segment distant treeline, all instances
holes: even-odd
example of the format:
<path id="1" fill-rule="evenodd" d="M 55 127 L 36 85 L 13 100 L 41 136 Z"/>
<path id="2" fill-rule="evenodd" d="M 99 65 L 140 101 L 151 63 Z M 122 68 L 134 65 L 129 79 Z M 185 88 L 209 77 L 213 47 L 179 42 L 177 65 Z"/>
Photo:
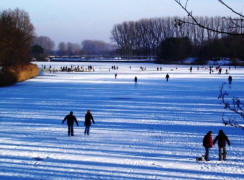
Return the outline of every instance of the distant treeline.
<path id="1" fill-rule="evenodd" d="M 77 43 L 67 42 L 60 42 L 58 45 L 57 50 L 54 49 L 55 45 L 53 41 L 48 37 L 44 36 L 38 36 L 34 38 L 32 49 L 32 54 L 35 59 L 40 60 L 45 60 L 45 58 L 49 55 L 67 56 L 82 55 L 108 55 L 113 54 L 115 47 L 112 45 L 103 41 L 97 40 L 83 40 L 81 44 Z"/>
<path id="2" fill-rule="evenodd" d="M 243 36 L 229 36 L 210 30 L 205 29 L 199 26 L 193 25 L 191 18 L 186 17 L 182 18 L 176 17 L 163 17 L 159 18 L 144 19 L 137 21 L 130 21 L 115 25 L 112 30 L 111 33 L 112 44 L 97 40 L 85 40 L 80 43 L 82 44 L 67 42 L 60 42 L 57 47 L 57 50 L 54 50 L 55 44 L 49 37 L 41 36 L 34 38 L 32 49 L 32 57 L 38 60 L 44 60 L 48 55 L 69 56 L 77 55 L 84 56 L 95 55 L 127 57 L 157 57 L 157 61 L 160 63 L 176 63 L 185 58 L 192 57 L 197 59 L 196 63 L 202 64 L 206 63 L 206 60 L 217 60 L 223 58 L 230 58 L 235 64 L 235 60 L 244 59 L 244 55 Z M 235 28 L 232 28 L 233 21 L 229 18 L 225 17 L 196 17 L 197 21 L 210 29 L 214 29 L 222 31 L 241 33 L 242 25 L 237 23 L 244 23 L 240 21 L 235 22 Z M 189 23 L 179 24 L 179 19 Z"/>
<path id="3" fill-rule="evenodd" d="M 244 46 L 240 46 L 243 42 L 243 37 L 239 36 L 233 37 L 227 37 L 226 35 L 202 28 L 191 24 L 191 19 L 186 17 L 181 19 L 189 23 L 181 25 L 177 24 L 176 19 L 180 17 L 164 17 L 160 18 L 144 19 L 137 21 L 124 22 L 120 24 L 115 25 L 112 31 L 112 40 L 116 43 L 118 48 L 117 50 L 120 54 L 135 55 L 158 56 L 158 61 L 162 63 L 171 63 L 168 61 L 173 61 L 192 56 L 197 57 L 200 62 L 204 63 L 204 59 L 210 59 L 227 58 L 234 59 L 236 58 L 243 59 Z M 230 27 L 232 22 L 228 18 L 220 17 L 197 17 L 197 20 L 202 24 L 212 29 L 218 29 L 216 30 L 235 32 L 240 33 L 241 29 L 236 28 L 234 29 Z"/>

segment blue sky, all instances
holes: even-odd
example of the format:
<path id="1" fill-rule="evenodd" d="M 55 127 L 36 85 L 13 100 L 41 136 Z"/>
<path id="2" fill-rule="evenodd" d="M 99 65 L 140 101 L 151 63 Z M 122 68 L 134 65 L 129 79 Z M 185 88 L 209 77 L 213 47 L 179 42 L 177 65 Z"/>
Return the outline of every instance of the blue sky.
<path id="1" fill-rule="evenodd" d="M 111 32 L 114 25 L 125 21 L 136 20 L 147 18 L 169 16 L 184 16 L 185 12 L 172 0 L 39 0 L 0 0 L 0 10 L 19 8 L 24 10 L 29 13 L 31 20 L 35 27 L 37 35 L 41 35 L 48 36 L 55 41 L 56 44 L 62 41 L 67 42 L 74 42 L 79 43 L 84 40 L 88 39 L 95 40 L 102 40 L 110 43 Z M 230 15 L 229 11 L 225 8 L 216 0 L 189 0 L 189 8 L 192 9 L 194 14 L 203 16 Z M 244 0 L 226 0 L 225 2 L 229 4 L 240 12 L 244 12 Z"/>

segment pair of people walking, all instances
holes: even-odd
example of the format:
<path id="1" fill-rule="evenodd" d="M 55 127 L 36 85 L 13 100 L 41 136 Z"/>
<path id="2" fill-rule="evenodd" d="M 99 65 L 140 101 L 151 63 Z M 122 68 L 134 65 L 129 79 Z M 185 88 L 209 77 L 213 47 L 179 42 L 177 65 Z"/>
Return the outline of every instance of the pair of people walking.
<path id="1" fill-rule="evenodd" d="M 226 141 L 230 147 L 230 142 L 228 138 L 223 131 L 224 130 L 219 130 L 219 132 L 217 136 L 215 138 L 213 142 L 212 137 L 212 131 L 210 131 L 204 136 L 203 141 L 203 145 L 205 148 L 205 156 L 204 156 L 206 161 L 209 161 L 209 152 L 210 148 L 212 148 L 214 144 L 218 141 L 219 156 L 219 160 L 226 160 L 226 153 L 227 155 L 226 148 Z"/>
<path id="2" fill-rule="evenodd" d="M 67 119 L 68 132 L 68 136 L 74 136 L 74 131 L 73 127 L 74 123 L 75 122 L 78 127 L 79 125 L 79 124 L 75 116 L 74 116 L 72 111 L 71 110 L 70 114 L 66 115 L 62 122 L 63 124 Z M 94 119 L 93 117 L 90 111 L 91 110 L 87 110 L 87 112 L 85 116 L 85 120 L 84 123 L 85 129 L 84 133 L 85 135 L 89 135 L 90 128 L 91 124 L 91 121 L 94 125 L 95 123 Z"/>

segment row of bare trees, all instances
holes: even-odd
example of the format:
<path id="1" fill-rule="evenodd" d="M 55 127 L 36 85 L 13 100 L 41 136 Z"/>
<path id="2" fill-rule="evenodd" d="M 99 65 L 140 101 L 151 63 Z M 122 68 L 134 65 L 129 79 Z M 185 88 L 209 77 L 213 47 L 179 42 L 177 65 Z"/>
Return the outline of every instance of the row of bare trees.
<path id="1" fill-rule="evenodd" d="M 68 42 L 67 43 L 63 42 L 59 43 L 57 53 L 59 55 L 102 55 L 106 54 L 110 52 L 114 49 L 112 45 L 103 41 L 97 40 L 83 40 L 81 44 Z"/>
<path id="2" fill-rule="evenodd" d="M 34 55 L 36 59 L 44 60 L 48 55 L 73 56 L 71 55 L 106 55 L 112 52 L 115 48 L 110 44 L 103 41 L 95 40 L 83 40 L 81 44 L 77 43 L 67 42 L 60 42 L 58 45 L 57 50 L 54 49 L 55 45 L 54 41 L 50 38 L 46 36 L 38 36 L 34 38 L 33 45 L 33 55 Z"/>
<path id="3" fill-rule="evenodd" d="M 188 37 L 192 41 L 194 45 L 201 45 L 204 41 L 219 38 L 226 36 L 226 34 L 222 34 L 216 31 L 200 27 L 193 24 L 193 20 L 189 17 L 179 18 L 181 17 L 164 17 L 160 18 L 144 19 L 137 21 L 123 22 L 123 23 L 115 25 L 112 31 L 112 40 L 117 44 L 118 48 L 122 54 L 137 55 L 156 55 L 157 48 L 162 41 L 168 38 L 175 37 L 175 38 Z M 218 29 L 219 31 L 234 32 L 241 33 L 242 29 L 242 24 L 234 28 L 230 28 L 231 22 L 229 18 L 219 17 L 195 17 L 195 19 L 203 25 L 213 29 Z M 190 22 L 188 23 L 181 23 L 183 22 Z"/>
<path id="4" fill-rule="evenodd" d="M 62 42 L 60 42 L 58 46 L 58 55 L 80 55 L 81 53 L 81 48 L 80 44 L 76 43 L 66 42 L 68 43 Z"/>
<path id="5" fill-rule="evenodd" d="M 46 36 L 37 36 L 34 38 L 33 45 L 37 45 L 43 48 L 44 52 L 47 54 L 49 54 L 53 52 L 55 47 L 55 43 L 54 42 L 50 37 Z"/>

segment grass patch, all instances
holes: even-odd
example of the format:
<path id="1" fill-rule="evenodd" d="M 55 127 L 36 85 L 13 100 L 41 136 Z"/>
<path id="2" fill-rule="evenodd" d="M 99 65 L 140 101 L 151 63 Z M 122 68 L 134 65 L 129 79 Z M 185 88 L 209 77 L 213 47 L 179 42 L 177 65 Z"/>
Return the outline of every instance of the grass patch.
<path id="1" fill-rule="evenodd" d="M 37 65 L 33 64 L 29 63 L 31 64 L 20 65 L 16 66 L 11 66 L 6 68 L 1 72 L 0 73 L 0 86 L 6 86 L 14 84 L 14 83 L 24 81 L 32 78 L 38 75 L 39 73 L 39 69 Z"/>

